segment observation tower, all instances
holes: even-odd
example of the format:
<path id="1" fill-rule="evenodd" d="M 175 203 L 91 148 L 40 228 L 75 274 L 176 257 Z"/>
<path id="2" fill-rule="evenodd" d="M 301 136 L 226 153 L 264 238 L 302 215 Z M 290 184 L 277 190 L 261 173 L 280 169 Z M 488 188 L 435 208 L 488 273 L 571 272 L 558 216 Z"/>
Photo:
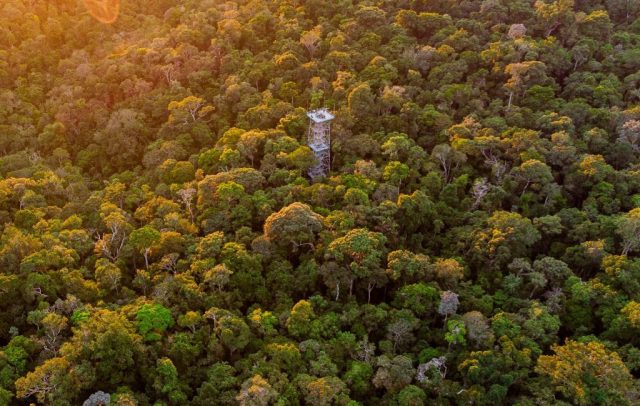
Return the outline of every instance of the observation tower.
<path id="1" fill-rule="evenodd" d="M 330 169 L 330 149 L 331 151 L 330 136 L 331 122 L 335 117 L 325 108 L 309 111 L 307 114 L 310 120 L 308 132 L 307 144 L 313 151 L 316 158 L 316 164 L 308 170 L 309 177 L 313 180 L 327 175 Z"/>

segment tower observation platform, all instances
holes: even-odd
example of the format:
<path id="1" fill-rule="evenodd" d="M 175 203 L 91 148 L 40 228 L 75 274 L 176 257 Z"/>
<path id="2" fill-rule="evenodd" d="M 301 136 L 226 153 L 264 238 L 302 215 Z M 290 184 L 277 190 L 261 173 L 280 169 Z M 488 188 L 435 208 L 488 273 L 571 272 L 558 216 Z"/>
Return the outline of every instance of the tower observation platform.
<path id="1" fill-rule="evenodd" d="M 307 137 L 307 144 L 314 153 L 316 161 L 315 165 L 310 168 L 308 174 L 311 179 L 314 180 L 327 175 L 330 169 L 330 158 L 331 142 L 330 138 L 331 122 L 335 117 L 326 108 L 309 111 L 307 115 L 310 121 Z"/>

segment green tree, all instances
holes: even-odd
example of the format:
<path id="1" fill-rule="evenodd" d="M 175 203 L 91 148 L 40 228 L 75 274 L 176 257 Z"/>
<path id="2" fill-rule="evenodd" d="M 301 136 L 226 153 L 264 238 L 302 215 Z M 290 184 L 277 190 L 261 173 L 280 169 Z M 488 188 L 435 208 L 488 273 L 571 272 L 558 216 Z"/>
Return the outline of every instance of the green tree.
<path id="1" fill-rule="evenodd" d="M 118 266 L 110 262 L 104 258 L 100 258 L 96 263 L 95 270 L 95 277 L 98 284 L 101 288 L 117 292 L 119 288 L 122 277 L 122 272 Z"/>
<path id="2" fill-rule="evenodd" d="M 509 258 L 524 256 L 529 248 L 541 238 L 540 234 L 529 219 L 523 217 L 519 214 L 502 211 L 495 211 L 487 221 L 488 228 L 477 232 L 475 236 L 474 249 L 482 256 L 486 255 L 492 260 L 506 261 Z"/>
<path id="3" fill-rule="evenodd" d="M 136 315 L 137 326 L 140 333 L 146 341 L 157 341 L 161 339 L 161 334 L 174 325 L 174 320 L 170 310 L 159 304 L 145 304 L 141 306 Z"/>
<path id="4" fill-rule="evenodd" d="M 189 329 L 194 335 L 196 330 L 197 325 L 202 322 L 202 317 L 199 312 L 193 311 L 189 311 L 184 314 L 178 317 L 177 323 L 180 327 L 184 327 Z"/>
<path id="5" fill-rule="evenodd" d="M 520 166 L 513 169 L 511 175 L 522 184 L 522 191 L 520 195 L 522 197 L 530 186 L 534 186 L 536 190 L 540 190 L 544 186 L 553 180 L 553 176 L 550 168 L 544 163 L 538 160 L 531 159 L 522 163 Z"/>
<path id="6" fill-rule="evenodd" d="M 187 401 L 187 397 L 183 390 L 182 385 L 179 380 L 178 372 L 170 358 L 159 358 L 156 363 L 155 374 L 156 374 L 153 386 L 156 391 L 164 396 L 169 400 L 170 404 L 183 404 Z"/>
<path id="7" fill-rule="evenodd" d="M 397 161 L 392 161 L 387 164 L 383 170 L 383 177 L 384 179 L 397 187 L 399 193 L 403 181 L 407 178 L 409 174 L 409 168 L 407 165 Z"/>
<path id="8" fill-rule="evenodd" d="M 309 301 L 302 300 L 295 304 L 288 319 L 287 320 L 286 325 L 289 332 L 293 337 L 300 338 L 307 336 L 310 329 L 310 323 L 315 317 L 312 305 Z"/>
<path id="9" fill-rule="evenodd" d="M 384 245 L 387 239 L 380 233 L 368 231 L 367 229 L 355 229 L 350 231 L 344 236 L 336 239 L 329 244 L 328 253 L 340 264 L 348 270 L 349 291 L 351 296 L 355 280 L 371 277 L 374 272 L 381 269 L 381 260 L 384 254 Z"/>
<path id="10" fill-rule="evenodd" d="M 373 368 L 369 363 L 357 361 L 354 361 L 344 375 L 342 379 L 348 386 L 351 392 L 359 396 L 363 396 L 367 394 L 370 389 L 371 383 L 371 379 L 373 376 Z"/>
<path id="11" fill-rule="evenodd" d="M 296 249 L 302 245 L 309 244 L 313 247 L 317 235 L 323 228 L 323 217 L 312 211 L 308 205 L 297 202 L 291 204 L 272 214 L 266 220 L 264 226 L 264 233 L 269 240 L 280 246 Z"/>
<path id="12" fill-rule="evenodd" d="M 205 313 L 205 317 L 212 318 L 215 320 L 214 331 L 221 343 L 225 345 L 231 354 L 246 347 L 250 343 L 253 338 L 249 327 L 242 318 L 237 317 L 225 311 L 221 311 L 218 309 L 211 309 Z"/>
<path id="13" fill-rule="evenodd" d="M 381 388 L 393 393 L 401 390 L 411 383 L 415 374 L 415 370 L 412 365 L 411 359 L 403 355 L 399 355 L 391 358 L 384 355 L 377 358 L 377 366 L 378 368 L 372 382 L 376 387 Z"/>
<path id="14" fill-rule="evenodd" d="M 237 381 L 234 368 L 226 363 L 216 363 L 207 370 L 207 377 L 198 390 L 198 395 L 193 398 L 193 403 L 197 405 L 209 405 L 212 398 L 222 403 L 233 403 L 235 399 L 236 393 L 235 389 Z"/>
<path id="15" fill-rule="evenodd" d="M 94 388 L 98 382 L 106 389 L 114 389 L 120 386 L 132 384 L 136 378 L 137 366 L 142 354 L 142 337 L 137 334 L 134 325 L 129 320 L 119 313 L 104 309 L 93 311 L 89 318 L 74 328 L 72 337 L 62 345 L 59 353 L 85 373 L 82 377 L 83 388 Z"/>

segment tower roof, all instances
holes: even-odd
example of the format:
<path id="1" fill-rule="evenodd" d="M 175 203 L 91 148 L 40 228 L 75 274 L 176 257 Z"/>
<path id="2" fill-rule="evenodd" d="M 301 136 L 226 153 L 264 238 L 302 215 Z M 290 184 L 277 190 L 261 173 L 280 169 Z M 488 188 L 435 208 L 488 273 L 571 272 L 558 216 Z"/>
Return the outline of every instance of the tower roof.
<path id="1" fill-rule="evenodd" d="M 334 119 L 335 117 L 334 115 L 330 113 L 328 109 L 324 108 L 314 110 L 307 112 L 307 116 L 315 123 L 321 123 L 329 121 Z"/>

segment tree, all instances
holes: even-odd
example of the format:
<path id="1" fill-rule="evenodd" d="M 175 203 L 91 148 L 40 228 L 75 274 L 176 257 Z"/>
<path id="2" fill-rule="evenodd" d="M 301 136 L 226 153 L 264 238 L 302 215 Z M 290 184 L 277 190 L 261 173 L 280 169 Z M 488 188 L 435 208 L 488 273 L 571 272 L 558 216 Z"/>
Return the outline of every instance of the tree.
<path id="1" fill-rule="evenodd" d="M 200 240 L 196 248 L 196 255 L 201 259 L 217 258 L 221 252 L 224 244 L 224 232 L 217 231 L 204 236 Z"/>
<path id="2" fill-rule="evenodd" d="M 293 337 L 301 338 L 307 335 L 310 327 L 310 323 L 315 316 L 311 302 L 304 300 L 302 300 L 295 304 L 288 319 L 287 320 L 286 325 L 289 332 Z"/>
<path id="3" fill-rule="evenodd" d="M 328 252 L 335 260 L 349 271 L 347 278 L 349 281 L 349 289 L 350 295 L 352 294 L 353 284 L 356 279 L 365 279 L 371 277 L 376 271 L 381 269 L 380 261 L 384 254 L 384 246 L 386 239 L 383 234 L 369 231 L 366 229 L 355 229 L 348 232 L 345 236 L 337 238 L 328 245 Z"/>
<path id="4" fill-rule="evenodd" d="M 507 109 L 511 108 L 512 102 L 515 95 L 517 97 L 523 94 L 530 87 L 534 85 L 543 85 L 547 79 L 546 72 L 546 67 L 544 63 L 539 61 L 528 61 L 509 64 L 505 67 L 505 73 L 511 76 L 505 85 L 505 87 L 509 92 L 509 97 Z"/>
<path id="5" fill-rule="evenodd" d="M 89 396 L 83 403 L 82 406 L 108 406 L 111 401 L 111 397 L 109 394 L 102 391 L 97 391 Z"/>
<path id="6" fill-rule="evenodd" d="M 248 379 L 243 383 L 239 393 L 235 398 L 240 406 L 268 406 L 276 398 L 278 394 L 266 380 L 260 375 L 255 375 Z"/>
<path id="7" fill-rule="evenodd" d="M 607 0 L 604 5 L 607 7 L 608 13 L 616 22 L 621 23 L 629 23 L 640 14 L 640 4 L 630 0 Z"/>
<path id="8" fill-rule="evenodd" d="M 526 33 L 527 30 L 524 24 L 512 24 L 509 29 L 508 33 L 508 37 L 513 40 L 523 38 Z"/>
<path id="9" fill-rule="evenodd" d="M 99 286 L 102 288 L 117 292 L 122 278 L 122 273 L 119 267 L 116 265 L 101 257 L 96 263 L 95 270 L 95 276 Z"/>
<path id="10" fill-rule="evenodd" d="M 420 383 L 427 383 L 432 380 L 438 381 L 445 378 L 447 370 L 446 361 L 446 356 L 441 356 L 439 357 L 435 357 L 431 359 L 425 363 L 419 364 L 417 369 L 416 380 Z"/>
<path id="11" fill-rule="evenodd" d="M 100 309 L 95 311 L 84 321 L 74 328 L 72 337 L 61 346 L 60 354 L 74 364 L 83 373 L 81 378 L 84 389 L 93 388 L 99 382 L 104 389 L 115 389 L 124 385 L 129 385 L 135 381 L 137 367 L 142 351 L 142 337 L 136 333 L 134 324 L 122 315 L 114 311 L 104 309 Z"/>
<path id="12" fill-rule="evenodd" d="M 424 391 L 420 388 L 414 385 L 410 385 L 399 391 L 401 392 L 397 395 L 398 405 L 403 406 L 420 406 L 424 405 L 427 399 L 427 396 Z"/>
<path id="13" fill-rule="evenodd" d="M 496 260 L 505 261 L 514 257 L 521 257 L 526 256 L 527 249 L 535 243 L 541 238 L 540 234 L 529 219 L 523 217 L 519 214 L 502 211 L 495 211 L 487 221 L 488 228 L 479 231 L 475 234 L 474 249 L 482 257 L 486 256 L 492 261 Z"/>
<path id="14" fill-rule="evenodd" d="M 530 185 L 537 185 L 536 189 L 539 190 L 554 179 L 550 168 L 544 163 L 538 160 L 531 159 L 524 162 L 518 167 L 514 168 L 511 173 L 514 178 L 518 179 L 518 181 L 524 184 L 520 196 L 522 197 L 525 193 Z"/>
<path id="15" fill-rule="evenodd" d="M 159 231 L 150 226 L 145 226 L 135 230 L 130 234 L 129 239 L 130 243 L 138 250 L 143 254 L 145 261 L 145 266 L 148 270 L 149 266 L 149 255 L 151 251 L 152 247 L 160 241 L 161 235 Z"/>
<path id="16" fill-rule="evenodd" d="M 432 314 L 436 308 L 436 305 L 440 296 L 438 289 L 433 286 L 422 283 L 418 283 L 414 284 L 408 284 L 398 289 L 393 302 L 396 307 L 404 309 L 409 309 L 417 316 L 421 318 Z"/>
<path id="17" fill-rule="evenodd" d="M 196 331 L 196 326 L 202 322 L 202 317 L 200 313 L 195 311 L 188 311 L 183 315 L 179 316 L 177 322 L 180 327 L 185 327 L 189 329 L 194 335 Z"/>
<path id="18" fill-rule="evenodd" d="M 387 257 L 387 267 L 386 272 L 388 277 L 393 281 L 399 281 L 404 284 L 428 279 L 431 275 L 430 274 L 432 267 L 429 257 L 423 254 L 415 254 L 409 251 L 403 250 L 397 250 L 389 253 Z"/>
<path id="19" fill-rule="evenodd" d="M 171 359 L 164 357 L 157 360 L 155 372 L 156 376 L 153 385 L 154 389 L 167 398 L 171 404 L 182 404 L 187 401 L 187 397 L 182 388 L 183 384 L 182 385 L 178 378 L 178 372 Z"/>
<path id="20" fill-rule="evenodd" d="M 594 404 L 594 402 L 601 402 L 623 404 L 632 404 L 638 397 L 638 386 L 631 374 L 616 352 L 608 351 L 602 343 L 595 341 L 585 343 L 569 340 L 563 345 L 555 345 L 551 347 L 555 354 L 540 356 L 536 367 L 536 372 L 549 378 L 555 386 L 556 391 L 580 405 Z"/>
<path id="21" fill-rule="evenodd" d="M 307 50 L 311 59 L 313 59 L 316 52 L 320 44 L 321 38 L 321 33 L 322 27 L 318 25 L 311 30 L 303 33 L 300 37 L 300 42 Z"/>
<path id="22" fill-rule="evenodd" d="M 608 41 L 613 26 L 606 10 L 594 10 L 583 18 L 579 20 L 579 31 L 581 35 L 584 35 L 600 41 Z"/>
<path id="23" fill-rule="evenodd" d="M 305 403 L 311 406 L 328 406 L 333 404 L 337 401 L 339 396 L 347 390 L 346 386 L 343 381 L 336 377 L 331 376 L 314 379 L 311 377 L 303 380 L 300 385 L 305 398 Z"/>
<path id="24" fill-rule="evenodd" d="M 170 310 L 159 304 L 145 304 L 141 306 L 136 315 L 138 330 L 146 341 L 156 341 L 161 339 L 161 334 L 166 330 L 174 325 L 174 320 Z"/>
<path id="25" fill-rule="evenodd" d="M 178 197 L 179 195 L 180 200 L 187 210 L 192 225 L 194 223 L 193 200 L 197 193 L 197 190 L 193 188 L 187 188 L 185 189 L 180 189 L 177 193 Z"/>
<path id="26" fill-rule="evenodd" d="M 396 22 L 401 26 L 419 38 L 425 40 L 429 38 L 441 29 L 446 27 L 452 23 L 452 18 L 448 15 L 444 15 L 433 12 L 422 12 L 418 13 L 412 10 L 401 9 L 396 16 Z"/>
<path id="27" fill-rule="evenodd" d="M 170 123 L 179 124 L 187 124 L 191 122 L 194 122 L 202 118 L 211 113 L 214 109 L 212 105 L 207 105 L 206 101 L 202 98 L 194 96 L 188 96 L 179 101 L 171 101 L 168 105 L 168 109 L 170 113 L 169 120 Z"/>
<path id="28" fill-rule="evenodd" d="M 464 324 L 461 320 L 449 320 L 447 323 L 447 331 L 444 336 L 444 338 L 449 344 L 449 348 L 451 345 L 462 344 L 467 343 L 464 337 L 467 332 L 467 330 Z"/>
<path id="29" fill-rule="evenodd" d="M 621 312 L 625 317 L 633 328 L 640 328 L 640 303 L 635 301 L 631 301 L 622 308 Z"/>
<path id="30" fill-rule="evenodd" d="M 100 162 L 104 166 L 104 170 L 108 172 L 126 168 L 129 161 L 138 160 L 143 151 L 144 143 L 149 133 L 145 124 L 147 118 L 145 114 L 136 110 L 127 108 L 123 108 L 112 111 L 107 122 L 102 129 L 96 132 L 93 139 L 101 146 L 101 154 L 92 160 Z"/>
<path id="31" fill-rule="evenodd" d="M 383 178 L 392 184 L 396 185 L 398 189 L 399 194 L 401 186 L 403 180 L 406 179 L 409 174 L 409 168 L 407 165 L 397 161 L 390 161 L 385 167 L 383 171 Z"/>
<path id="32" fill-rule="evenodd" d="M 399 355 L 391 358 L 384 355 L 377 358 L 377 366 L 378 368 L 373 379 L 373 384 L 378 388 L 383 388 L 388 391 L 394 393 L 399 391 L 411 383 L 415 374 L 415 368 L 413 368 L 411 359 L 403 355 Z"/>
<path id="33" fill-rule="evenodd" d="M 622 255 L 626 255 L 630 252 L 638 250 L 640 247 L 640 208 L 635 208 L 619 218 L 618 222 L 617 231 L 618 235 L 623 238 L 622 245 Z"/>
<path id="34" fill-rule="evenodd" d="M 371 383 L 370 382 L 373 375 L 373 367 L 367 362 L 355 361 L 351 363 L 349 368 L 345 373 L 342 380 L 347 384 L 352 394 L 360 395 L 361 396 L 366 394 L 370 388 Z"/>
<path id="35" fill-rule="evenodd" d="M 445 320 L 450 316 L 456 314 L 459 303 L 458 296 L 456 293 L 449 291 L 442 291 L 441 294 L 441 298 L 440 303 L 438 307 L 438 313 L 444 316 Z"/>
<path id="36" fill-rule="evenodd" d="M 410 317 L 403 317 L 401 316 L 387 325 L 387 337 L 393 344 L 393 351 L 395 352 L 399 346 L 403 346 L 411 342 L 415 339 L 413 332 L 416 326 L 417 319 Z"/>
<path id="37" fill-rule="evenodd" d="M 486 317 L 481 312 L 473 310 L 462 315 L 462 320 L 464 323 L 468 339 L 477 346 L 484 346 L 490 344 L 494 338 Z"/>
<path id="38" fill-rule="evenodd" d="M 443 178 L 446 184 L 451 180 L 452 173 L 458 166 L 466 161 L 466 156 L 462 153 L 454 149 L 448 144 L 439 144 L 434 147 L 432 151 L 431 156 L 441 167 L 443 174 Z"/>
<path id="39" fill-rule="evenodd" d="M 127 240 L 131 227 L 128 223 L 126 213 L 121 209 L 111 203 L 105 203 L 100 206 L 100 216 L 107 231 L 103 233 L 98 234 L 99 237 L 95 245 L 95 250 L 102 255 L 114 262 L 119 258 L 122 250 Z"/>
<path id="40" fill-rule="evenodd" d="M 370 116 L 372 111 L 375 111 L 375 98 L 371 90 L 371 87 L 366 83 L 362 83 L 352 89 L 348 96 L 348 107 L 351 117 L 355 120 L 363 120 Z"/>
<path id="41" fill-rule="evenodd" d="M 247 316 L 251 326 L 256 330 L 263 336 L 273 336 L 277 334 L 277 330 L 278 320 L 271 311 L 264 311 L 258 307 Z"/>
<path id="42" fill-rule="evenodd" d="M 627 120 L 622 126 L 619 131 L 619 136 L 618 141 L 625 143 L 631 146 L 634 151 L 640 151 L 640 120 Z"/>
<path id="43" fill-rule="evenodd" d="M 218 264 L 212 267 L 207 267 L 204 273 L 203 277 L 203 281 L 211 286 L 219 292 L 228 284 L 233 273 L 226 264 Z M 207 261 L 201 262 L 212 263 L 212 261 Z"/>
<path id="44" fill-rule="evenodd" d="M 79 377 L 68 360 L 63 357 L 56 357 L 46 361 L 24 377 L 20 378 L 15 382 L 16 388 L 16 393 L 18 398 L 27 398 L 34 395 L 37 401 L 44 404 L 69 403 L 79 391 Z"/>
<path id="45" fill-rule="evenodd" d="M 58 350 L 62 333 L 68 326 L 68 319 L 65 317 L 56 313 L 49 313 L 40 320 L 44 330 L 43 344 L 45 349 L 55 355 L 57 355 Z"/>
<path id="46" fill-rule="evenodd" d="M 455 259 L 451 258 L 447 259 L 440 258 L 435 261 L 433 268 L 435 275 L 443 288 L 454 288 L 464 276 L 464 267 Z"/>
<path id="47" fill-rule="evenodd" d="M 283 247 L 291 246 L 295 250 L 301 246 L 308 244 L 313 248 L 316 236 L 323 228 L 323 217 L 312 211 L 308 205 L 299 202 L 295 202 L 270 215 L 266 220 L 264 226 L 264 232 L 266 237 L 274 243 Z"/>
<path id="48" fill-rule="evenodd" d="M 197 405 L 202 406 L 210 404 L 211 399 L 215 399 L 219 402 L 229 404 L 234 402 L 236 394 L 235 390 L 237 378 L 234 376 L 236 372 L 234 368 L 226 363 L 220 362 L 212 365 L 207 371 L 207 380 L 202 384 L 198 390 L 198 395 L 193 399 L 193 403 Z"/>
<path id="49" fill-rule="evenodd" d="M 472 398 L 478 397 L 480 401 L 493 401 L 502 403 L 506 400 L 509 388 L 516 385 L 522 380 L 527 380 L 531 374 L 532 358 L 532 351 L 537 351 L 535 347 L 529 347 L 527 342 L 519 337 L 510 338 L 499 328 L 496 334 L 500 337 L 491 349 L 470 352 L 464 361 L 459 364 L 458 369 L 462 374 L 466 383 L 475 389 L 475 393 L 471 394 Z M 509 335 L 517 335 L 518 331 L 511 331 Z"/>
<path id="50" fill-rule="evenodd" d="M 544 27 L 544 36 L 547 37 L 551 35 L 560 28 L 565 28 L 574 23 L 575 18 L 573 12 L 574 0 L 557 0 L 549 3 L 539 0 L 535 4 L 536 13 L 541 22 L 542 27 Z"/>
<path id="51" fill-rule="evenodd" d="M 470 209 L 477 209 L 483 200 L 487 195 L 491 189 L 492 185 L 488 182 L 486 178 L 481 178 L 475 180 L 472 189 L 472 197 L 475 199 Z"/>
<path id="52" fill-rule="evenodd" d="M 225 311 L 216 311 L 212 311 L 211 309 L 205 313 L 205 317 L 214 318 L 215 322 L 214 331 L 221 343 L 225 345 L 231 354 L 246 347 L 251 342 L 252 338 L 251 330 L 242 318 L 237 317 Z"/>

